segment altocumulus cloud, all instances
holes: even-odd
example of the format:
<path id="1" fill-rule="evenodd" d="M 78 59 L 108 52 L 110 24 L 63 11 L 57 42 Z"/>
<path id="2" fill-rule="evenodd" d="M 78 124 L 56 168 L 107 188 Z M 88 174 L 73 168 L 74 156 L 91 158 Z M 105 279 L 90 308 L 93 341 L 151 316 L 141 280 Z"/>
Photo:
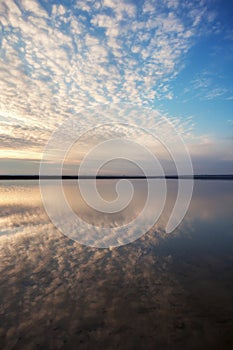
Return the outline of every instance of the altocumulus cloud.
<path id="1" fill-rule="evenodd" d="M 0 3 L 0 17 L 3 35 L 1 43 L 1 52 L 2 58 L 0 76 L 1 121 L 3 156 L 13 157 L 11 150 L 17 148 L 17 157 L 25 158 L 25 151 L 28 151 L 28 158 L 34 158 L 37 151 L 39 160 L 44 145 L 55 128 L 68 118 L 73 118 L 83 109 L 100 104 L 125 102 L 155 108 L 157 100 L 161 98 L 172 99 L 169 82 L 178 74 L 183 65 L 185 56 L 194 43 L 200 32 L 207 31 L 211 27 L 215 14 L 209 10 L 206 2 L 163 1 L 144 1 L 138 2 L 103 0 L 105 1 L 78 1 L 68 4 L 31 0 L 14 1 L 8 0 Z M 79 122 L 92 127 L 97 121 L 88 112 Z M 183 134 L 187 134 L 188 128 L 182 121 L 175 120 L 183 130 Z M 189 133 L 189 139 L 193 136 Z M 146 119 L 144 123 L 148 126 Z"/>

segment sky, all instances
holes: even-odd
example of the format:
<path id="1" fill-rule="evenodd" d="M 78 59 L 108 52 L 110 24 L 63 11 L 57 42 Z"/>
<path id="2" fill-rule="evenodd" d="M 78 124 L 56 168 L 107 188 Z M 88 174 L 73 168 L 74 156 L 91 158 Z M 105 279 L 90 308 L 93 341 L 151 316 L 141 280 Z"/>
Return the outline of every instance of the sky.
<path id="1" fill-rule="evenodd" d="M 186 143 L 192 159 L 195 173 L 233 173 L 233 115 L 233 28 L 232 24 L 233 2 L 225 0 L 140 0 L 136 1 L 90 0 L 65 1 L 25 0 L 0 0 L 0 118 L 1 152 L 0 156 L 1 174 L 37 174 L 43 154 L 44 148 L 54 131 L 64 125 L 62 142 L 69 139 L 72 130 L 66 127 L 70 121 L 84 131 L 104 122 L 125 122 L 144 127 L 150 130 L 160 130 L 161 124 L 156 118 L 151 119 L 148 111 L 152 110 L 155 115 L 164 116 L 174 124 Z M 137 116 L 115 114 L 110 117 L 112 105 L 120 106 L 125 111 L 125 105 L 133 104 L 138 111 Z M 76 163 L 80 163 L 80 154 L 94 142 L 91 135 L 76 149 Z M 96 109 L 101 110 L 103 105 L 104 113 L 93 113 Z M 135 133 L 134 140 L 139 136 Z M 160 132 L 164 132 L 164 126 Z"/>

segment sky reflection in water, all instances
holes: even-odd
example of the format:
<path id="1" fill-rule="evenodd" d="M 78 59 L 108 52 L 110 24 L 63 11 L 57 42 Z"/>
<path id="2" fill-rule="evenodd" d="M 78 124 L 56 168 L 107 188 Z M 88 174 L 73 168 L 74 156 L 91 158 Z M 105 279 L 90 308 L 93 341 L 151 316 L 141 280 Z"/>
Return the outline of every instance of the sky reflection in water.
<path id="1" fill-rule="evenodd" d="M 195 181 L 194 193 L 191 205 L 185 218 L 179 227 L 171 234 L 165 234 L 164 226 L 176 197 L 176 181 L 170 180 L 168 184 L 168 200 L 162 216 L 153 229 L 131 244 L 111 250 L 86 247 L 63 236 L 49 220 L 42 206 L 37 182 L 29 181 L 1 182 L 1 234 L 0 238 L 1 260 L 1 312 L 3 321 L 0 325 L 0 344 L 2 349 L 60 349 L 115 349 L 168 349 L 173 348 L 196 349 L 208 348 L 215 349 L 232 347 L 232 290 L 233 257 L 232 250 L 233 236 L 232 203 L 233 185 L 231 181 Z M 145 184 L 141 181 L 136 180 L 135 185 L 137 189 L 134 202 L 124 213 L 103 215 L 90 210 L 83 204 L 77 189 L 73 191 L 73 182 L 67 182 L 65 192 L 73 208 L 85 221 L 98 223 L 99 229 L 114 222 L 123 222 L 131 219 L 142 209 L 145 196 Z M 107 194 L 114 199 L 114 192 L 111 181 L 101 181 L 100 188 L 103 196 Z"/>

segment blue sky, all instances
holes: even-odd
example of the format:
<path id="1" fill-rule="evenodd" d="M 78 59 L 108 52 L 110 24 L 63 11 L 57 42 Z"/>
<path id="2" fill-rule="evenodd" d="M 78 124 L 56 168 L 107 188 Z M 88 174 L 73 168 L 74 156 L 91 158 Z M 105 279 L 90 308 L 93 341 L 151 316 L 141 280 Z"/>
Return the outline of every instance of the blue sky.
<path id="1" fill-rule="evenodd" d="M 185 1 L 181 0 L 143 0 L 137 1 L 89 0 L 71 1 L 1 0 L 0 7 L 1 36 L 0 41 L 1 49 L 0 78 L 1 164 L 2 173 L 18 173 L 37 172 L 43 149 L 53 131 L 67 118 L 77 119 L 80 111 L 101 104 L 126 102 L 149 107 L 179 124 L 183 134 L 187 134 L 187 142 L 196 172 L 233 173 L 232 157 L 233 95 L 233 28 L 232 24 L 233 6 L 232 1 L 212 0 Z M 80 122 L 90 127 L 102 121 L 84 113 Z"/>

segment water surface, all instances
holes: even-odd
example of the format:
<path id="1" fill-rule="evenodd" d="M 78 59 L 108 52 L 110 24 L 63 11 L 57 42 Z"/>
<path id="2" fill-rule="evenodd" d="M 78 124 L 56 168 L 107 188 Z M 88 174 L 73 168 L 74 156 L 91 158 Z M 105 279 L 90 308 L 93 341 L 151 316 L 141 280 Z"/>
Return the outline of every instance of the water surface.
<path id="1" fill-rule="evenodd" d="M 195 181 L 193 198 L 189 209 L 184 219 L 177 229 L 170 234 L 165 234 L 164 227 L 176 197 L 177 187 L 177 180 L 168 180 L 168 200 L 161 218 L 151 230 L 133 243 L 112 250 L 87 247 L 71 240 L 58 231 L 50 221 L 42 205 L 39 188 L 37 181 L 1 181 L 0 193 L 1 219 L 0 251 L 1 257 L 1 305 L 0 344 L 1 349 L 178 349 L 232 349 L 233 345 L 232 329 L 233 323 L 233 309 L 232 305 L 233 287 L 233 220 L 232 209 L 233 181 Z M 133 204 L 120 214 L 104 215 L 95 212 L 86 206 L 73 182 L 67 180 L 64 191 L 74 211 L 88 222 L 98 223 L 99 230 L 114 223 L 130 221 L 141 209 L 145 200 L 145 183 L 135 179 L 134 184 L 137 189 Z M 113 199 L 115 195 L 113 180 L 100 180 L 99 186 L 103 196 Z"/>

